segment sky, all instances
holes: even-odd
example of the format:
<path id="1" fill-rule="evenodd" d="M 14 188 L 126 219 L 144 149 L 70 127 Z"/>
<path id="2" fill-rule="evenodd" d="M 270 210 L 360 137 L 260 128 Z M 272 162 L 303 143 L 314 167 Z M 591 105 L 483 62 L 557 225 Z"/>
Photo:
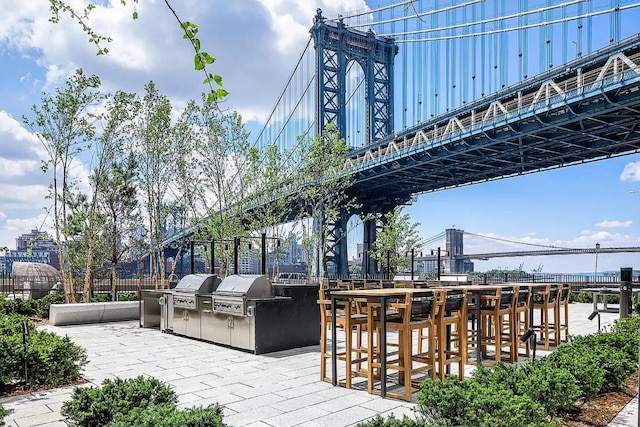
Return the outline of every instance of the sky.
<path id="1" fill-rule="evenodd" d="M 78 25 L 65 17 L 60 24 L 51 24 L 48 0 L 0 0 L 3 12 L 0 16 L 0 247 L 15 248 L 15 237 L 36 228 L 51 231 L 51 221 L 46 212 L 49 202 L 46 198 L 50 177 L 39 169 L 46 156 L 40 142 L 31 130 L 22 124 L 22 116 L 32 117 L 30 107 L 41 102 L 42 92 L 55 90 L 78 67 L 101 78 L 103 91 L 123 90 L 141 93 L 145 84 L 152 79 L 178 110 L 190 99 L 200 99 L 202 76 L 193 70 L 192 53 L 177 24 L 162 0 L 141 0 L 137 8 L 139 19 L 133 22 L 131 5 L 122 7 L 119 0 L 106 1 L 93 12 L 91 22 L 95 30 L 113 38 L 107 56 L 96 56 L 96 51 Z M 631 190 L 640 190 L 640 154 L 423 195 L 405 210 L 419 226 L 422 236 L 427 238 L 453 227 L 477 234 L 544 245 L 581 248 L 628 246 L 640 246 L 639 195 Z M 321 7 L 326 17 L 366 8 L 365 0 L 210 0 L 176 0 L 172 3 L 181 19 L 199 23 L 202 47 L 216 58 L 212 71 L 222 76 L 230 95 L 224 106 L 241 112 L 249 129 L 255 131 L 266 118 L 307 40 L 316 8 Z M 476 270 L 523 267 L 527 271 L 542 265 L 545 272 L 594 272 L 595 255 L 573 256 L 507 258 L 476 262 Z M 617 270 L 621 267 L 640 267 L 639 254 L 599 254 L 597 271 Z M 465 252 L 508 251 L 525 247 L 491 242 L 475 237 L 465 239 Z M 78 161 L 73 168 L 73 175 L 86 185 L 89 165 Z M 69 0 L 72 5 L 82 5 L 82 0 Z"/>

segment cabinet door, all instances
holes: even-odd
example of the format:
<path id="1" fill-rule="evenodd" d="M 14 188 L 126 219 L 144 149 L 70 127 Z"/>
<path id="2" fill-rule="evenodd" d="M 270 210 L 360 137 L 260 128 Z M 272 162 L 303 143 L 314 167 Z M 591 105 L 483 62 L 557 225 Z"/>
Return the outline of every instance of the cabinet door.
<path id="1" fill-rule="evenodd" d="M 234 347 L 254 351 L 255 349 L 254 331 L 252 326 L 254 323 L 254 317 L 242 317 L 232 316 L 231 325 L 231 346 Z"/>
<path id="2" fill-rule="evenodd" d="M 211 313 L 203 313 L 201 321 L 202 339 L 220 344 L 229 345 L 230 343 L 230 329 L 229 327 L 230 323 L 229 316 L 225 314 L 214 313 L 210 312 Z"/>
<path id="3" fill-rule="evenodd" d="M 200 312 L 196 310 L 187 310 L 188 319 L 187 324 L 187 336 L 194 338 L 201 339 L 201 333 Z"/>
<path id="4" fill-rule="evenodd" d="M 174 315 L 173 332 L 176 334 L 187 335 L 187 329 L 188 315 L 187 310 L 179 308 L 174 308 Z"/>

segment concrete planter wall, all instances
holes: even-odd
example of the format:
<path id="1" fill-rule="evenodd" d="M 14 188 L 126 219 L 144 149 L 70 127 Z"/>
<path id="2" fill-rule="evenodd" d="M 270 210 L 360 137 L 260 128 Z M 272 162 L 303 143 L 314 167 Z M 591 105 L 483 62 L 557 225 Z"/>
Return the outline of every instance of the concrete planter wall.
<path id="1" fill-rule="evenodd" d="M 52 304 L 50 307 L 49 323 L 55 326 L 96 323 L 139 319 L 139 301 L 124 301 L 122 302 L 103 302 L 89 303 L 67 304 Z"/>

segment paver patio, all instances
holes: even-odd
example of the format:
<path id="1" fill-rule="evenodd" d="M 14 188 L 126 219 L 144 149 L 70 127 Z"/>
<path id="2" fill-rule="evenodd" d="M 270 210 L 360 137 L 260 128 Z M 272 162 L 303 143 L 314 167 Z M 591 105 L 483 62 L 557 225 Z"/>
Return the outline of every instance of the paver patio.
<path id="1" fill-rule="evenodd" d="M 141 375 L 152 376 L 171 385 L 176 392 L 181 407 L 203 406 L 218 403 L 224 406 L 224 422 L 231 426 L 350 426 L 379 414 L 385 416 L 393 413 L 397 416 L 412 415 L 413 403 L 373 396 L 362 390 L 340 388 L 319 380 L 319 345 L 261 355 L 255 355 L 187 338 L 162 333 L 158 330 L 140 328 L 137 321 L 58 327 L 46 326 L 45 329 L 69 337 L 87 350 L 89 361 L 83 372 L 88 385 L 98 385 L 106 378 L 129 378 Z M 39 426 L 66 426 L 59 412 L 64 401 L 69 400 L 73 387 L 57 389 L 2 399 L 0 404 L 13 411 L 5 420 L 9 427 Z M 570 305 L 570 334 L 586 335 L 597 331 L 597 320 L 590 321 L 586 319 L 592 310 L 592 304 L 575 303 Z M 631 408 L 619 417 L 621 424 L 615 426 L 635 426 L 635 417 Z M 619 315 L 608 313 L 601 313 L 602 325 L 610 324 Z M 471 372 L 474 367 L 470 366 L 466 369 Z"/>

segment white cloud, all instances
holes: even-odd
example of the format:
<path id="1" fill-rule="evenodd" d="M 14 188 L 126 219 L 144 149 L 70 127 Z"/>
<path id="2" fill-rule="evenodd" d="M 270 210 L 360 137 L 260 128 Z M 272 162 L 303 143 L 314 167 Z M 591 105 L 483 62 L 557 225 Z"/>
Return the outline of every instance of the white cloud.
<path id="1" fill-rule="evenodd" d="M 620 175 L 620 181 L 640 181 L 640 161 L 637 162 L 631 162 L 625 165 L 624 169 Z"/>
<path id="2" fill-rule="evenodd" d="M 309 30 L 313 23 L 312 18 L 316 15 L 316 11 L 319 7 L 323 12 L 323 16 L 328 17 L 333 17 L 339 14 L 344 14 L 356 10 L 369 9 L 364 0 L 323 0 L 315 2 L 310 2 L 307 0 L 258 0 L 268 12 L 271 18 L 271 28 L 277 35 L 277 47 L 282 52 L 290 52 L 292 48 L 299 46 L 305 42 L 309 37 Z"/>
<path id="3" fill-rule="evenodd" d="M 50 217 L 44 212 L 43 212 L 34 216 L 19 218 L 7 219 L 0 215 L 0 247 L 5 246 L 10 248 L 15 248 L 15 238 L 34 229 L 39 229 L 53 234 L 53 229 L 50 223 Z"/>
<path id="4" fill-rule="evenodd" d="M 613 220 L 613 221 L 608 220 L 604 220 L 601 222 L 596 224 L 595 223 L 596 227 L 609 228 L 626 228 L 630 227 L 633 223 L 634 222 L 630 220 L 622 221 Z"/>

